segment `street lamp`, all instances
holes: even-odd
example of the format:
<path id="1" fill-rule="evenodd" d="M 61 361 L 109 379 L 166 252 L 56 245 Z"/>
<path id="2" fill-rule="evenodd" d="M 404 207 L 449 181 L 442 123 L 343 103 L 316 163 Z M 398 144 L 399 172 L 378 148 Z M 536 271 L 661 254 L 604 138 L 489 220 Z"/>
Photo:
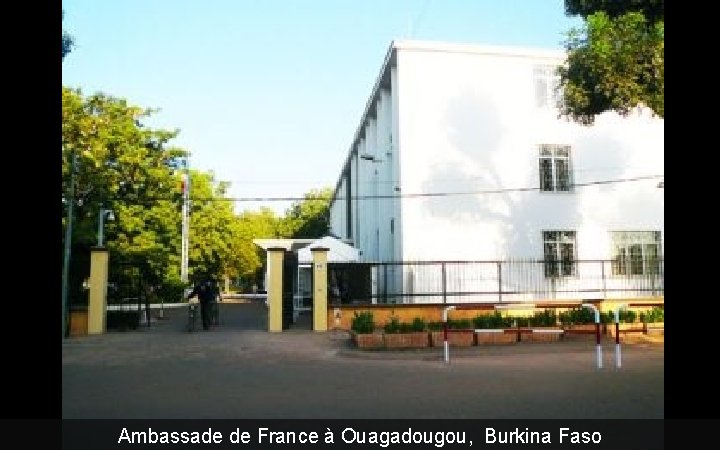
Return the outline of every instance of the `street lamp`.
<path id="1" fill-rule="evenodd" d="M 103 244 L 104 226 L 105 216 L 109 220 L 114 222 L 115 218 L 113 211 L 109 209 L 105 209 L 101 208 L 99 212 L 98 235 L 98 241 L 97 246 L 102 248 Z"/>
<path id="2" fill-rule="evenodd" d="M 360 154 L 360 158 L 364 160 L 370 161 L 376 163 L 381 163 L 385 161 L 381 159 L 380 159 L 373 155 L 368 153 L 362 153 L 364 154 Z"/>

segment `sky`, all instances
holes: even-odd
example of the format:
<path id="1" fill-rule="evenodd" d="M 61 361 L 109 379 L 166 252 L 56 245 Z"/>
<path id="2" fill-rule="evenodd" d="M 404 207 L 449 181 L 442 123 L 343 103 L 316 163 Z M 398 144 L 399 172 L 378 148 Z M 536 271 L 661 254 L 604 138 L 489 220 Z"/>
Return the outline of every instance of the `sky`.
<path id="1" fill-rule="evenodd" d="M 132 105 L 160 110 L 144 122 L 148 127 L 180 131 L 171 144 L 189 151 L 191 168 L 214 172 L 217 180 L 230 182 L 228 197 L 236 198 L 235 212 L 267 206 L 282 215 L 290 201 L 240 201 L 249 198 L 298 198 L 313 189 L 334 187 L 391 41 L 403 39 L 561 49 L 566 31 L 581 25 L 580 19 L 564 16 L 564 0 L 64 0 L 63 29 L 73 37 L 75 45 L 62 64 L 62 85 L 80 89 L 85 96 L 98 92 L 126 99 Z"/>

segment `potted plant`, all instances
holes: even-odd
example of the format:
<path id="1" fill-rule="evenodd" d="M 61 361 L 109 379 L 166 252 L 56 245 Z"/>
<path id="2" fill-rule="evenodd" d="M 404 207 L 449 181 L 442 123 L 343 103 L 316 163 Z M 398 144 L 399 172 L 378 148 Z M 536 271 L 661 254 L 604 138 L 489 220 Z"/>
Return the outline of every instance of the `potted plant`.
<path id="1" fill-rule="evenodd" d="M 478 315 L 472 320 L 475 328 L 476 339 L 477 345 L 492 344 L 509 344 L 517 341 L 517 336 L 513 331 L 508 331 L 512 326 L 512 320 L 508 317 L 503 317 L 497 310 L 492 314 Z"/>
<path id="2" fill-rule="evenodd" d="M 399 318 L 393 316 L 385 325 L 383 339 L 386 348 L 421 348 L 429 346 L 429 341 L 426 323 L 422 318 L 416 318 L 410 323 L 406 323 L 400 322 Z"/>
<path id="3" fill-rule="evenodd" d="M 618 314 L 619 321 L 618 328 L 621 333 L 636 332 L 641 333 L 645 332 L 645 328 L 643 324 L 638 324 L 637 321 L 638 316 L 636 311 L 624 309 L 619 311 L 619 316 Z M 614 324 L 615 322 L 614 313 L 610 312 L 608 313 L 612 318 L 612 325 L 607 328 L 607 334 L 612 337 L 615 337 L 615 332 L 616 328 Z"/>
<path id="4" fill-rule="evenodd" d="M 653 333 L 657 333 L 664 334 L 664 309 L 661 307 L 654 307 L 646 313 L 640 313 L 639 320 L 643 323 L 644 333 L 646 334 Z"/>
<path id="5" fill-rule="evenodd" d="M 535 312 L 533 316 L 528 318 L 528 325 L 530 332 L 521 334 L 521 340 L 533 342 L 552 342 L 559 341 L 563 334 L 563 329 L 557 325 L 558 319 L 554 310 L 546 309 L 542 311 Z"/>
<path id="6" fill-rule="evenodd" d="M 475 341 L 473 325 L 472 321 L 467 319 L 462 319 L 454 320 L 448 319 L 447 324 L 448 331 L 447 336 L 448 346 L 466 347 L 475 345 Z M 433 322 L 430 328 L 431 334 L 432 347 L 440 347 L 444 346 L 445 337 L 444 322 Z"/>
<path id="7" fill-rule="evenodd" d="M 368 311 L 357 312 L 356 310 L 351 321 L 351 339 L 358 348 L 381 348 L 383 345 L 383 335 L 377 332 L 372 312 Z"/>
<path id="8" fill-rule="evenodd" d="M 558 315 L 558 319 L 564 332 L 564 336 L 584 336 L 595 339 L 596 331 L 595 316 L 593 311 L 587 308 L 579 307 L 562 312 Z M 605 334 L 608 321 L 608 315 L 602 312 L 601 317 L 601 334 Z"/>

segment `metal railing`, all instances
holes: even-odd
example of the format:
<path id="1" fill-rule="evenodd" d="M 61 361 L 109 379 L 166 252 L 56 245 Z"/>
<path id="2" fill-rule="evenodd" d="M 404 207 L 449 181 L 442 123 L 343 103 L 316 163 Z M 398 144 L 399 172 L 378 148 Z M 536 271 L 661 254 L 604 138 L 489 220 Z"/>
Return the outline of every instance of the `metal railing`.
<path id="1" fill-rule="evenodd" d="M 330 304 L 456 303 L 511 302 L 543 300 L 572 300 L 652 297 L 664 295 L 664 279 L 663 260 L 656 260 L 639 270 L 630 271 L 610 260 L 580 260 L 562 262 L 563 266 L 559 269 L 558 262 L 538 260 L 513 260 L 509 261 L 439 261 L 360 263 L 328 263 L 328 294 Z"/>
<path id="2" fill-rule="evenodd" d="M 110 268 L 108 281 L 107 300 L 107 329 L 134 329 L 141 325 L 150 326 L 150 309 L 147 296 L 144 291 L 143 279 L 141 270 L 135 264 L 121 263 Z"/>

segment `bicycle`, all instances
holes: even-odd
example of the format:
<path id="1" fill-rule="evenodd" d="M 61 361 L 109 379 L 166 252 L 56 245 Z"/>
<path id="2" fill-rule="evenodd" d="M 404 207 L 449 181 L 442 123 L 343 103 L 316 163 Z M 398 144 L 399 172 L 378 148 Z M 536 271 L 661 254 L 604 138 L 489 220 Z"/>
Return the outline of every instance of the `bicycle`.
<path id="1" fill-rule="evenodd" d="M 188 319 L 187 332 L 191 332 L 195 331 L 197 324 L 197 320 L 199 313 L 199 305 L 196 303 L 188 303 Z"/>

